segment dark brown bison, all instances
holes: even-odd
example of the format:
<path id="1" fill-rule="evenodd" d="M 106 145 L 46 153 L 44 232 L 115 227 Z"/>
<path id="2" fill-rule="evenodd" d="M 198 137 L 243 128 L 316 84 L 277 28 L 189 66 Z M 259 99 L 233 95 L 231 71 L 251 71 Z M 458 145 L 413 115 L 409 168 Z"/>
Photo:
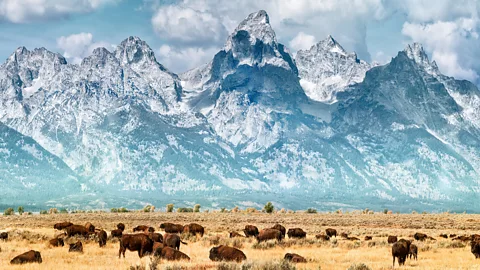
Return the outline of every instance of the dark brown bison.
<path id="1" fill-rule="evenodd" d="M 236 232 L 230 232 L 229 238 L 230 236 L 230 238 L 241 237 L 246 237 Z"/>
<path id="2" fill-rule="evenodd" d="M 180 243 L 187 245 L 187 243 L 183 242 L 177 234 L 166 233 L 163 238 L 163 242 L 165 246 L 177 249 L 178 251 L 180 247 Z"/>
<path id="3" fill-rule="evenodd" d="M 456 240 L 460 241 L 465 242 L 471 241 L 471 236 L 459 236 L 451 240 Z"/>
<path id="4" fill-rule="evenodd" d="M 257 237 L 259 233 L 259 231 L 257 227 L 252 225 L 245 225 L 244 232 L 245 236 L 248 237 Z"/>
<path id="5" fill-rule="evenodd" d="M 233 261 L 240 262 L 246 260 L 246 255 L 240 250 L 233 247 L 226 246 L 222 245 L 219 245 L 221 246 L 214 247 L 210 249 L 210 254 L 209 256 L 210 260 L 215 261 Z"/>
<path id="6" fill-rule="evenodd" d="M 315 235 L 315 238 L 318 239 L 325 241 L 329 241 L 330 239 L 331 238 L 327 235 L 322 234 L 319 234 Z"/>
<path id="7" fill-rule="evenodd" d="M 6 232 L 1 232 L 0 235 L 0 239 L 5 241 L 8 240 L 8 233 Z"/>
<path id="8" fill-rule="evenodd" d="M 327 228 L 325 231 L 326 235 L 330 237 L 337 236 L 337 232 L 336 230 L 331 228 Z"/>
<path id="9" fill-rule="evenodd" d="M 122 234 L 123 234 L 123 230 L 119 229 L 114 229 L 116 230 L 112 230 L 111 233 L 111 237 L 113 238 L 118 237 L 116 238 L 121 238 Z"/>
<path id="10" fill-rule="evenodd" d="M 289 229 L 287 234 L 289 238 L 305 238 L 306 236 L 306 232 L 302 230 L 304 229 L 298 228 L 291 228 L 293 229 Z"/>
<path id="11" fill-rule="evenodd" d="M 472 235 L 471 236 L 471 240 L 474 241 L 480 241 L 480 235 L 478 234 L 474 234 Z"/>
<path id="12" fill-rule="evenodd" d="M 149 227 L 143 232 L 148 233 L 154 233 L 155 232 L 155 228 L 151 227 Z"/>
<path id="13" fill-rule="evenodd" d="M 454 234 L 450 234 L 449 237 L 452 238 L 456 237 L 458 235 Z"/>
<path id="14" fill-rule="evenodd" d="M 369 241 L 373 239 L 372 236 L 365 236 L 364 239 L 365 241 Z"/>
<path id="15" fill-rule="evenodd" d="M 411 244 L 409 250 L 409 258 L 412 259 L 412 256 L 414 260 L 417 260 L 418 251 L 418 247 L 414 244 Z"/>
<path id="16" fill-rule="evenodd" d="M 66 232 L 68 237 L 77 236 L 77 235 L 85 237 L 88 237 L 90 233 L 90 232 L 85 226 L 79 225 L 72 225 L 66 228 L 65 229 Z"/>
<path id="17" fill-rule="evenodd" d="M 360 239 L 356 237 L 348 237 L 347 240 L 354 241 L 360 241 Z"/>
<path id="18" fill-rule="evenodd" d="M 178 250 L 174 249 L 170 247 L 157 247 L 157 249 L 155 249 L 155 251 L 154 255 L 166 260 L 170 261 L 185 260 L 190 260 L 190 257 L 184 253 Z"/>
<path id="19" fill-rule="evenodd" d="M 160 225 L 160 229 L 162 229 L 167 233 L 182 233 L 184 228 L 184 226 L 179 224 L 167 223 L 163 223 Z"/>
<path id="20" fill-rule="evenodd" d="M 70 244 L 69 245 L 69 252 L 78 252 L 83 253 L 83 245 L 81 241 L 77 241 L 76 243 Z"/>
<path id="21" fill-rule="evenodd" d="M 284 260 L 289 261 L 293 263 L 305 263 L 308 261 L 305 258 L 297 254 L 293 253 L 286 253 L 284 257 Z"/>
<path id="22" fill-rule="evenodd" d="M 440 234 L 439 237 L 444 238 L 448 238 L 448 235 L 446 234 Z"/>
<path id="23" fill-rule="evenodd" d="M 106 231 L 102 230 L 100 230 L 97 234 L 99 245 L 100 247 L 104 247 L 106 245 L 107 239 L 107 235 Z"/>
<path id="24" fill-rule="evenodd" d="M 388 236 L 387 242 L 390 244 L 392 244 L 396 242 L 397 242 L 397 236 Z"/>
<path id="25" fill-rule="evenodd" d="M 286 228 L 280 224 L 276 223 L 278 224 L 276 224 L 270 229 L 275 229 L 280 231 L 282 233 L 283 237 L 284 238 L 285 238 L 286 232 Z"/>
<path id="26" fill-rule="evenodd" d="M 343 232 L 343 233 L 340 234 L 341 237 L 345 239 L 348 239 L 348 234 Z"/>
<path id="27" fill-rule="evenodd" d="M 87 232 L 91 232 L 94 233 L 95 231 L 95 227 L 92 223 L 88 222 L 85 224 L 85 228 L 89 231 Z"/>
<path id="28" fill-rule="evenodd" d="M 480 241 L 471 241 L 471 251 L 473 255 L 474 255 L 476 259 L 480 259 Z"/>
<path id="29" fill-rule="evenodd" d="M 163 236 L 159 233 L 148 233 L 147 235 L 152 241 L 157 242 L 163 243 Z"/>
<path id="30" fill-rule="evenodd" d="M 418 233 L 415 233 L 413 237 L 414 237 L 415 240 L 420 241 L 424 241 L 429 237 L 425 234 L 421 233 L 416 232 Z"/>
<path id="31" fill-rule="evenodd" d="M 154 256 L 156 254 L 154 253 L 158 250 L 156 249 L 162 249 L 164 246 L 164 244 L 160 242 L 154 242 L 152 248 Z"/>
<path id="32" fill-rule="evenodd" d="M 195 235 L 199 234 L 202 238 L 205 230 L 203 226 L 200 225 L 195 223 L 190 223 L 192 224 L 185 225 L 183 229 L 183 233 L 194 235 Z"/>
<path id="33" fill-rule="evenodd" d="M 42 259 L 41 254 L 40 252 L 34 250 L 30 250 L 30 251 L 24 253 L 17 256 L 10 261 L 10 264 L 16 264 L 35 263 L 42 263 Z"/>
<path id="34" fill-rule="evenodd" d="M 118 223 L 117 225 L 117 229 L 121 230 L 123 232 L 125 229 L 125 225 L 122 223 Z"/>
<path id="35" fill-rule="evenodd" d="M 258 242 L 266 241 L 271 240 L 275 240 L 280 241 L 282 240 L 284 236 L 283 235 L 279 230 L 273 229 L 263 229 L 256 238 Z"/>
<path id="36" fill-rule="evenodd" d="M 137 226 L 133 228 L 133 232 L 144 232 L 148 230 L 149 226 L 142 225 L 138 225 L 140 226 Z"/>
<path id="37" fill-rule="evenodd" d="M 56 238 L 49 240 L 49 245 L 55 247 L 59 247 L 59 246 L 63 247 L 64 245 L 64 240 L 61 238 Z"/>
<path id="38" fill-rule="evenodd" d="M 143 234 L 123 234 L 120 241 L 119 254 L 119 259 L 123 253 L 125 259 L 125 252 L 127 249 L 131 251 L 137 251 L 140 258 L 148 254 L 152 253 L 153 249 L 153 242 L 147 235 Z"/>
<path id="39" fill-rule="evenodd" d="M 54 229 L 58 230 L 62 230 L 74 224 L 70 222 L 61 222 L 63 223 L 58 223 L 54 224 Z"/>
<path id="40" fill-rule="evenodd" d="M 395 258 L 398 258 L 398 264 L 400 265 L 404 265 L 408 254 L 409 255 L 411 242 L 409 240 L 401 239 L 399 241 L 395 242 L 392 246 L 393 268 L 395 263 Z"/>

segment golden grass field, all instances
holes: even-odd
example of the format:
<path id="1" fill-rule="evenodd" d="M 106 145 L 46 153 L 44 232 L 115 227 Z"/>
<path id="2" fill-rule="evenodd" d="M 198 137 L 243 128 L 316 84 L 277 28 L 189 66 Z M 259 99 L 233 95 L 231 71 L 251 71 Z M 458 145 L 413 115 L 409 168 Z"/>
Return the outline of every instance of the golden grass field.
<path id="1" fill-rule="evenodd" d="M 386 243 L 387 236 L 392 235 L 407 238 L 416 232 L 422 232 L 434 237 L 438 241 L 414 242 L 419 248 L 418 261 L 407 260 L 406 265 L 401 269 L 480 269 L 480 259 L 476 261 L 467 242 L 463 245 L 451 240 L 438 237 L 440 233 L 454 233 L 458 235 L 480 233 L 480 215 L 460 214 L 352 214 L 262 213 L 149 213 L 136 212 L 130 213 L 51 214 L 47 215 L 13 216 L 0 216 L 0 231 L 9 231 L 9 241 L 0 242 L 0 269 L 142 269 L 135 266 L 145 266 L 149 269 L 150 257 L 139 259 L 136 252 L 127 251 L 125 259 L 118 259 L 118 251 L 119 245 L 117 240 L 109 240 L 106 247 L 100 248 L 95 241 L 84 241 L 84 254 L 69 253 L 67 244 L 63 247 L 53 248 L 48 246 L 48 240 L 60 233 L 52 228 L 54 223 L 68 221 L 78 224 L 92 223 L 98 228 L 104 229 L 109 233 L 120 222 L 126 223 L 126 233 L 130 233 L 133 227 L 139 225 L 149 225 L 158 229 L 159 223 L 168 222 L 184 224 L 195 222 L 206 227 L 206 234 L 202 239 L 190 237 L 184 240 L 190 244 L 181 246 L 180 250 L 190 256 L 191 261 L 173 263 L 161 261 L 157 269 L 240 269 L 243 264 L 245 269 L 283 269 L 278 266 L 285 253 L 290 252 L 298 253 L 310 261 L 306 264 L 297 264 L 295 269 L 348 269 L 352 264 L 363 263 L 373 269 L 392 269 L 391 246 Z M 284 244 L 266 243 L 259 246 L 267 249 L 259 249 L 253 239 L 232 240 L 228 238 L 228 231 L 242 232 L 244 225 L 252 224 L 261 229 L 273 226 L 277 222 L 288 228 L 301 227 L 307 232 L 307 240 L 295 240 L 285 239 Z M 247 255 L 247 262 L 238 265 L 210 262 L 209 257 L 210 248 L 218 244 L 228 244 L 238 246 Z M 38 250 L 42 253 L 43 263 L 18 266 L 12 266 L 8 263 L 13 257 L 31 249 Z M 340 232 L 345 232 L 362 240 L 357 242 L 341 239 L 324 242 L 315 239 L 314 235 L 330 227 Z M 362 241 L 365 235 L 373 235 L 373 241 Z M 73 242 L 70 238 L 66 243 Z"/>

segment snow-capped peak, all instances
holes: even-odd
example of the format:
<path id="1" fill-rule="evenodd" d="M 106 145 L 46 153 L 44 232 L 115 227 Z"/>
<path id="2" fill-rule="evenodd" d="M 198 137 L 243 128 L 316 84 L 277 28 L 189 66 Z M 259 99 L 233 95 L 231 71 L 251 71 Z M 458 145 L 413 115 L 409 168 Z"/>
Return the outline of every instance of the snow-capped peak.
<path id="1" fill-rule="evenodd" d="M 404 50 L 405 53 L 407 54 L 408 58 L 412 59 L 413 61 L 424 68 L 428 73 L 432 74 L 436 74 L 439 72 L 438 69 L 437 65 L 435 61 L 431 62 L 430 61 L 421 43 L 413 43 L 412 45 L 408 44 Z"/>
<path id="2" fill-rule="evenodd" d="M 321 49 L 331 51 L 329 52 L 337 53 L 341 54 L 345 56 L 348 54 L 342 46 L 330 35 L 326 38 L 326 39 L 320 42 L 316 45 L 313 46 L 317 46 L 317 49 Z"/>
<path id="3" fill-rule="evenodd" d="M 232 39 L 237 36 L 239 32 L 244 31 L 249 34 L 251 44 L 256 44 L 257 40 L 261 41 L 265 44 L 272 44 L 277 42 L 275 33 L 270 24 L 269 17 L 265 10 L 260 10 L 260 11 L 250 14 L 246 19 L 241 22 L 227 41 L 226 48 L 227 52 L 232 46 Z"/>
<path id="4" fill-rule="evenodd" d="M 116 58 L 123 64 L 137 63 L 142 62 L 156 62 L 154 51 L 150 48 L 146 42 L 137 37 L 130 36 L 130 37 L 121 42 L 118 46 L 115 51 Z"/>

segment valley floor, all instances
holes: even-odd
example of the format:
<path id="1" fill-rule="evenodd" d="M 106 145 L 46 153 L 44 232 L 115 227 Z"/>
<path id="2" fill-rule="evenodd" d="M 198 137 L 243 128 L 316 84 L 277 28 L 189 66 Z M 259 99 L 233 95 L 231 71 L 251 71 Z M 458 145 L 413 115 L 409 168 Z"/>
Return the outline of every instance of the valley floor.
<path id="1" fill-rule="evenodd" d="M 242 269 L 234 264 L 214 263 L 209 260 L 209 249 L 215 245 L 227 244 L 239 247 L 247 255 L 247 261 L 243 265 L 258 269 L 280 265 L 284 254 L 288 252 L 298 253 L 308 259 L 309 263 L 296 265 L 296 269 L 347 269 L 353 264 L 364 263 L 372 269 L 392 269 L 391 247 L 387 242 L 387 236 L 392 235 L 407 238 L 417 232 L 422 232 L 434 237 L 437 241 L 413 242 L 419 247 L 418 261 L 407 260 L 406 266 L 401 269 L 480 269 L 480 259 L 476 260 L 470 250 L 469 244 L 438 237 L 440 233 L 462 235 L 476 233 L 480 233 L 480 215 L 458 214 L 333 214 L 281 213 L 272 214 L 258 213 L 136 213 L 55 214 L 49 215 L 11 216 L 0 216 L 0 231 L 9 231 L 9 241 L 0 242 L 0 269 L 144 269 L 136 266 L 149 266 L 151 259 L 147 257 L 139 260 L 137 253 L 127 251 L 125 259 L 118 259 L 118 240 L 109 240 L 106 247 L 100 249 L 96 242 L 90 240 L 85 242 L 83 254 L 68 253 L 68 247 L 53 248 L 48 246 L 48 240 L 60 233 L 52 228 L 54 223 L 68 221 L 78 224 L 92 223 L 98 228 L 104 229 L 109 233 L 120 222 L 125 223 L 127 234 L 136 225 L 149 225 L 158 229 L 159 223 L 168 222 L 185 224 L 193 222 L 203 225 L 206 229 L 206 235 L 202 238 L 189 237 L 184 239 L 189 245 L 182 245 L 180 250 L 190 256 L 191 262 L 169 263 L 161 260 L 157 269 L 217 269 Z M 267 242 L 259 245 L 252 239 L 228 239 L 228 232 L 233 231 L 241 232 L 246 223 L 256 225 L 259 229 L 273 226 L 277 222 L 288 228 L 301 227 L 307 232 L 307 240 L 285 239 L 284 243 Z M 43 263 L 20 266 L 10 266 L 9 262 L 13 257 L 31 249 L 38 250 L 42 253 Z M 315 239 L 314 235 L 323 232 L 327 228 L 335 228 L 339 233 L 344 232 L 361 239 L 361 241 L 349 241 L 339 237 L 326 242 Z M 366 235 L 374 236 L 372 241 L 362 241 Z M 75 240 L 70 238 L 67 243 Z"/>

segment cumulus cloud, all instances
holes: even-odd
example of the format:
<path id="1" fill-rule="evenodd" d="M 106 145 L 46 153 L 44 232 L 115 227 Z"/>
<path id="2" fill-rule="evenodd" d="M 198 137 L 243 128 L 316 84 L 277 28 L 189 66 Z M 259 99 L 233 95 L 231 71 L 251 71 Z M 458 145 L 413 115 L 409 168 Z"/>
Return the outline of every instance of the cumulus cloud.
<path id="1" fill-rule="evenodd" d="M 310 49 L 312 45 L 314 45 L 317 41 L 315 37 L 316 36 L 306 34 L 303 32 L 299 32 L 289 43 L 291 49 L 295 51 L 301 50 L 305 50 Z"/>
<path id="2" fill-rule="evenodd" d="M 201 65 L 209 62 L 218 51 L 216 48 L 210 48 L 206 49 L 198 47 L 176 48 L 166 45 L 162 45 L 158 51 L 158 60 L 167 67 L 174 72 L 183 72 L 197 67 Z"/>
<path id="3" fill-rule="evenodd" d="M 97 42 L 94 42 L 93 35 L 90 33 L 80 33 L 78 34 L 73 34 L 69 36 L 62 36 L 57 39 L 57 47 L 64 51 L 63 55 L 71 62 L 75 64 L 79 64 L 82 60 L 93 52 L 93 50 L 99 47 L 104 47 L 111 50 L 114 46 L 106 42 L 101 41 Z"/>
<path id="4" fill-rule="evenodd" d="M 106 4 L 118 2 L 120 0 L 0 0 L 0 20 L 5 20 L 14 23 L 23 23 L 58 18 L 63 18 L 76 13 L 85 13 L 90 12 Z"/>

